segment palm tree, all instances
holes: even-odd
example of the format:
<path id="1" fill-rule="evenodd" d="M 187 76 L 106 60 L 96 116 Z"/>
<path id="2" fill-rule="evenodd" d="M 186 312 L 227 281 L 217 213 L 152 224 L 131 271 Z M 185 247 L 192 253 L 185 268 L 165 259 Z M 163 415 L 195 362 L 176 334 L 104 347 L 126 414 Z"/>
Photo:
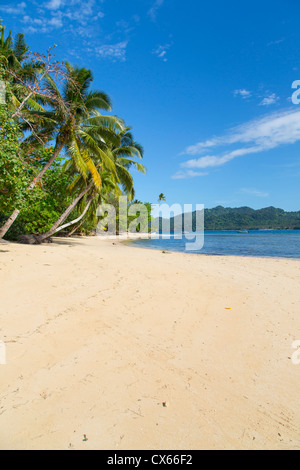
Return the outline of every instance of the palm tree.
<path id="1" fill-rule="evenodd" d="M 62 92 L 59 89 L 52 77 L 48 75 L 45 79 L 45 86 L 50 97 L 46 104 L 48 108 L 40 111 L 31 110 L 32 122 L 30 126 L 36 130 L 23 142 L 38 145 L 42 141 L 46 143 L 55 139 L 55 144 L 52 156 L 31 183 L 28 190 L 32 190 L 42 178 L 44 174 L 63 150 L 72 158 L 78 171 L 87 175 L 90 170 L 95 183 L 100 187 L 100 178 L 90 153 L 96 154 L 98 159 L 102 162 L 103 167 L 115 172 L 113 158 L 106 152 L 108 148 L 105 142 L 108 138 L 113 139 L 115 135 L 115 130 L 123 130 L 123 124 L 119 118 L 112 116 L 102 116 L 99 111 L 103 109 L 107 111 L 111 110 L 111 100 L 103 91 L 88 91 L 93 79 L 92 72 L 84 68 L 74 68 L 66 63 L 67 75 Z M 20 213 L 17 207 L 12 215 L 0 230 L 0 239 L 3 238 Z M 37 93 L 35 99 L 44 103 L 44 98 L 40 98 Z M 26 122 L 23 126 L 23 130 L 30 130 Z M 88 149 L 81 152 L 83 142 Z M 97 142 L 93 137 L 97 135 Z M 101 146 L 97 143 L 101 141 Z"/>
<path id="2" fill-rule="evenodd" d="M 20 33 L 16 36 L 15 40 L 13 40 L 11 31 L 5 39 L 5 30 L 6 28 L 2 25 L 0 20 L 0 57 L 1 61 L 5 60 L 6 63 L 12 66 L 17 62 L 20 64 L 27 56 L 29 49 L 25 42 L 24 35 Z"/>
<path id="3" fill-rule="evenodd" d="M 71 231 L 68 236 L 71 236 L 86 222 L 96 227 L 98 222 L 97 213 L 100 205 L 107 199 L 107 195 L 112 193 L 117 195 L 121 195 L 119 188 L 114 178 L 111 173 L 107 171 L 101 174 L 102 182 L 102 188 L 100 192 L 95 190 L 93 194 L 91 199 L 83 198 L 81 202 L 78 206 L 78 211 L 81 215 L 77 219 L 73 220 L 67 224 L 64 228 L 78 223 Z"/>
<path id="4" fill-rule="evenodd" d="M 129 127 L 127 127 L 119 133 L 120 138 L 120 142 L 119 146 L 113 147 L 112 152 L 114 159 L 117 174 L 122 188 L 125 194 L 133 201 L 135 194 L 133 182 L 133 178 L 129 170 L 133 167 L 139 172 L 146 174 L 146 168 L 143 164 L 133 159 L 135 158 L 142 159 L 144 154 L 143 147 L 135 141 Z"/>
<path id="5" fill-rule="evenodd" d="M 101 186 L 99 187 L 90 171 L 88 182 L 83 174 L 77 175 L 69 188 L 69 192 L 74 194 L 74 198 L 72 202 L 47 233 L 34 237 L 34 239 L 37 243 L 41 243 L 48 238 L 65 229 L 84 220 L 86 215 L 90 218 L 95 217 L 98 208 L 107 192 L 113 190 L 116 194 L 120 195 L 121 193 L 118 187 L 115 179 L 111 172 L 104 171 L 101 175 Z M 77 206 L 79 206 L 80 215 L 71 221 L 64 224 L 65 222 Z M 68 162 L 65 166 L 68 171 L 73 165 L 73 172 L 74 170 L 74 162 Z"/>
<path id="6" fill-rule="evenodd" d="M 84 169 L 80 164 L 80 174 L 75 175 L 75 178 L 69 190 L 75 193 L 76 197 L 64 213 L 55 223 L 48 232 L 35 239 L 40 242 L 69 227 L 80 222 L 79 227 L 88 211 L 90 220 L 94 217 L 101 202 L 106 199 L 107 195 L 112 193 L 116 196 L 122 195 L 118 185 L 120 185 L 127 196 L 132 200 L 134 196 L 133 178 L 129 171 L 130 167 L 135 167 L 139 172 L 146 173 L 146 168 L 141 163 L 134 160 L 134 157 L 143 158 L 143 150 L 142 146 L 135 142 L 129 128 L 120 131 L 109 129 L 110 133 L 106 137 L 111 150 L 112 159 L 115 165 L 115 172 L 109 171 L 103 169 L 103 163 L 98 157 L 99 146 L 103 147 L 104 143 L 99 137 L 99 133 L 94 134 L 94 122 L 93 118 L 83 121 L 80 144 L 82 148 L 78 148 L 79 155 L 84 155 L 88 150 L 93 162 L 94 168 L 98 173 L 101 183 L 101 187 L 97 185 L 93 176 L 92 168 L 86 167 L 87 172 Z M 76 173 L 79 167 L 77 158 L 72 158 L 65 165 L 65 170 L 70 172 Z M 80 202 L 82 205 L 81 215 L 70 222 L 62 225 Z M 90 171 L 89 182 L 85 181 Z M 106 147 L 106 153 L 109 154 L 109 149 Z"/>
<path id="7" fill-rule="evenodd" d="M 166 196 L 162 193 L 161 192 L 158 198 L 158 203 L 163 202 L 167 201 L 166 200 Z"/>
<path id="8" fill-rule="evenodd" d="M 25 36 L 19 32 L 13 40 L 11 33 L 5 38 L 5 28 L 0 22 L 0 63 L 1 67 L 4 71 L 4 78 L 7 83 L 7 97 L 6 101 L 8 106 L 14 111 L 20 107 L 23 108 L 25 104 L 24 99 L 34 107 L 38 107 L 32 98 L 32 94 L 29 90 L 29 86 L 36 80 L 38 75 L 45 67 L 45 63 L 41 60 L 29 60 L 29 49 L 25 41 Z"/>
<path id="9" fill-rule="evenodd" d="M 80 145 L 83 140 L 91 149 L 93 144 L 93 139 L 87 134 L 84 126 L 88 124 L 93 124 L 94 128 L 94 133 L 98 134 L 104 144 L 108 134 L 112 137 L 113 131 L 110 133 L 110 126 L 114 129 L 123 129 L 122 121 L 118 118 L 113 116 L 101 116 L 100 110 L 111 111 L 111 101 L 107 94 L 101 91 L 88 91 L 93 80 L 92 72 L 84 68 L 73 68 L 70 64 L 66 64 L 67 72 L 67 77 L 62 94 L 51 76 L 46 77 L 45 84 L 51 99 L 48 104 L 51 109 L 37 112 L 32 110 L 32 116 L 36 119 L 41 121 L 36 125 L 40 128 L 37 130 L 38 138 L 46 142 L 55 138 L 55 145 L 53 155 L 47 164 L 36 177 L 32 183 L 32 188 L 39 181 L 50 166 L 63 149 L 72 157 L 77 165 L 79 172 L 83 156 L 80 153 Z M 113 165 L 111 160 L 107 154 L 100 148 L 95 146 L 94 150 L 96 150 L 99 157 L 103 163 L 112 169 Z M 35 144 L 38 143 L 35 135 L 31 136 L 27 141 Z M 86 153 L 84 157 L 87 160 L 88 155 Z"/>

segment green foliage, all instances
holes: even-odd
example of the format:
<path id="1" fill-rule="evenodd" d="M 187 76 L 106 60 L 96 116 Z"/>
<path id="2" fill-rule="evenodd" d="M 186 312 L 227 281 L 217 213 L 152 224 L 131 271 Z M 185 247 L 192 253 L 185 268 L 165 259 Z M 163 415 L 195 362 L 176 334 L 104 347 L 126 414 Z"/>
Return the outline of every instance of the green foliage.
<path id="1" fill-rule="evenodd" d="M 17 240 L 20 235 L 25 234 L 37 234 L 47 232 L 59 217 L 64 209 L 69 205 L 72 198 L 67 193 L 67 189 L 70 184 L 71 178 L 63 169 L 62 160 L 58 158 L 45 175 L 42 183 L 37 185 L 36 189 L 28 191 L 28 187 L 31 180 L 51 157 L 53 149 L 51 148 L 30 149 L 23 158 L 20 170 L 26 173 L 26 177 L 21 178 L 24 183 L 19 199 L 22 199 L 18 207 L 21 212 L 20 216 L 10 229 L 7 235 L 7 239 Z M 16 198 L 12 197 L 9 205 L 1 203 L 2 220 L 0 220 L 0 226 L 10 214 L 15 206 Z M 9 180 L 7 174 L 4 174 L 5 182 Z M 0 169 L 2 162 L 2 158 L 0 161 Z"/>
<path id="2" fill-rule="evenodd" d="M 14 40 L 10 32 L 7 36 L 0 20 L 0 80 L 6 83 L 6 105 L 0 105 L 0 228 L 17 208 L 20 212 L 19 217 L 4 236 L 10 239 L 17 239 L 22 234 L 47 234 L 53 226 L 65 217 L 64 222 L 70 222 L 84 214 L 82 230 L 90 230 L 97 225 L 96 211 L 100 203 L 112 194 L 116 197 L 122 194 L 121 188 L 131 201 L 134 196 L 134 187 L 131 169 L 146 173 L 145 167 L 134 159 L 143 157 L 143 147 L 134 141 L 132 135 L 121 119 L 115 116 L 102 116 L 100 110 L 111 111 L 111 100 L 103 91 L 89 89 L 94 79 L 92 72 L 85 68 L 74 67 L 67 63 L 59 64 L 51 61 L 51 54 L 46 57 L 37 53 L 30 54 L 23 35 L 18 33 Z M 58 158 L 63 150 L 64 161 Z M 78 204 L 70 215 L 74 202 Z M 54 148 L 50 147 L 50 143 L 54 143 Z"/>
<path id="3" fill-rule="evenodd" d="M 205 230 L 237 230 L 276 229 L 297 229 L 300 225 L 300 211 L 296 212 L 285 212 L 284 210 L 271 207 L 258 210 L 255 210 L 248 207 L 234 208 L 226 208 L 219 206 L 212 209 L 205 209 Z M 196 211 L 193 214 L 193 230 L 196 230 Z M 171 218 L 171 230 L 174 230 L 174 218 Z"/>
<path id="4" fill-rule="evenodd" d="M 1 153 L 0 166 L 0 212 L 3 214 L 8 214 L 14 210 L 14 208 L 22 209 L 24 205 L 24 201 L 30 181 L 28 177 L 27 166 L 20 156 L 21 152 L 21 136 L 18 125 L 13 121 L 9 119 L 9 115 L 6 105 L 0 106 L 0 149 Z"/>
<path id="5" fill-rule="evenodd" d="M 224 208 L 220 206 L 214 209 L 207 209 L 205 212 L 205 228 L 208 230 L 216 230 L 263 229 L 292 229 L 300 223 L 300 212 L 285 212 L 284 210 L 271 207 L 258 210 L 255 210 L 248 207 L 234 208 Z"/>
<path id="6" fill-rule="evenodd" d="M 106 199 L 106 203 L 110 204 L 115 207 L 116 215 L 116 226 L 117 232 L 123 232 L 129 229 L 131 223 L 133 223 L 138 217 L 141 223 L 136 226 L 137 232 L 150 230 L 153 220 L 151 215 L 152 209 L 151 203 L 143 203 L 138 200 L 132 201 L 127 201 L 127 215 L 122 206 L 122 214 L 120 214 L 120 208 L 119 199 L 113 194 L 109 194 Z M 144 205 L 147 211 L 147 215 L 143 212 L 138 211 L 134 215 L 130 215 L 138 208 L 134 205 Z M 95 231 L 97 223 L 101 218 L 95 222 L 96 223 L 93 228 Z"/>
<path id="7" fill-rule="evenodd" d="M 31 205 L 21 214 L 21 218 L 25 223 L 25 233 L 32 234 L 44 233 L 48 231 L 61 214 L 69 205 L 72 199 L 67 190 L 72 180 L 71 176 L 64 171 L 62 163 L 62 159 L 58 158 L 52 165 L 49 170 L 45 173 L 42 183 L 35 189 L 35 199 Z M 35 150 L 28 159 L 34 160 L 30 163 L 38 169 L 41 169 L 44 165 L 51 157 L 53 149 L 51 148 Z"/>

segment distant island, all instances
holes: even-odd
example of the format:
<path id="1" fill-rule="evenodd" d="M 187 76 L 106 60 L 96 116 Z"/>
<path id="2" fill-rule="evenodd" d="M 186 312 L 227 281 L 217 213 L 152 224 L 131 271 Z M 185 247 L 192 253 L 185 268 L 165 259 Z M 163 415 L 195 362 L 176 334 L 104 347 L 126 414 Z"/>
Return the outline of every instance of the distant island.
<path id="1" fill-rule="evenodd" d="M 300 230 L 300 211 L 294 212 L 289 212 L 273 207 L 269 207 L 257 210 L 248 207 L 232 208 L 226 208 L 222 206 L 220 206 L 210 209 L 205 209 L 205 230 L 252 230 L 291 229 Z M 181 216 L 184 220 L 184 215 L 179 215 L 170 219 L 170 230 L 174 231 L 174 224 Z M 192 213 L 193 231 L 196 229 L 196 211 Z M 159 225 L 161 230 L 162 218 L 156 219 L 157 226 Z"/>

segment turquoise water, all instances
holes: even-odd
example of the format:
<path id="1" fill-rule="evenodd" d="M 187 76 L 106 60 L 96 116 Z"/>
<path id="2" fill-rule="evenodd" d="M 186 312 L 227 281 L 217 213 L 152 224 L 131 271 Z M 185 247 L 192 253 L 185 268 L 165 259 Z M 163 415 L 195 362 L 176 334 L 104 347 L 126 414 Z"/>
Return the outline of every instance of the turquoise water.
<path id="1" fill-rule="evenodd" d="M 242 234 L 235 231 L 205 231 L 204 246 L 201 250 L 195 251 L 188 251 L 188 253 L 194 254 L 217 255 L 251 256 L 254 257 L 274 257 L 300 259 L 300 230 L 289 230 L 281 231 L 276 230 L 272 231 L 251 231 L 248 233 Z M 137 240 L 132 243 L 133 245 L 151 249 L 156 249 L 170 251 L 186 252 L 186 243 L 192 241 L 185 238 L 181 239 L 175 239 L 172 235 L 170 239 L 161 238 L 148 240 Z"/>

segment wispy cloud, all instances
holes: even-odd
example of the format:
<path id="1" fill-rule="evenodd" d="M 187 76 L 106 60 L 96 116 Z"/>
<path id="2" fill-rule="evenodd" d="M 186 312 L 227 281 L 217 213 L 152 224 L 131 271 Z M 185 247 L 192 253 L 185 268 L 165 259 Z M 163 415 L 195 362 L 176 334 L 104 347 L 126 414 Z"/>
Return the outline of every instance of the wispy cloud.
<path id="1" fill-rule="evenodd" d="M 116 44 L 104 45 L 96 49 L 96 54 L 101 57 L 104 58 L 112 59 L 114 61 L 125 61 L 126 59 L 126 53 L 128 42 L 129 41 L 124 41 Z"/>
<path id="2" fill-rule="evenodd" d="M 173 44 L 167 44 L 165 45 L 161 45 L 159 46 L 151 52 L 154 54 L 159 58 L 165 62 L 167 62 L 167 58 L 166 56 L 168 51 L 172 45 Z"/>
<path id="3" fill-rule="evenodd" d="M 25 2 L 22 2 L 14 6 L 9 4 L 1 5 L 0 6 L 0 11 L 1 11 L 9 15 L 24 15 L 26 9 L 26 5 L 27 6 Z"/>
<path id="4" fill-rule="evenodd" d="M 35 18 L 31 16 L 27 15 L 24 16 L 22 21 L 26 27 L 26 32 L 34 34 L 38 32 L 41 33 L 48 33 L 56 29 L 59 29 L 63 27 L 63 20 L 61 15 L 57 14 L 56 16 L 45 17 L 41 18 Z"/>
<path id="5" fill-rule="evenodd" d="M 155 21 L 156 21 L 158 11 L 163 4 L 164 2 L 164 0 L 156 0 L 152 7 L 149 9 L 148 14 L 154 22 Z"/>
<path id="6" fill-rule="evenodd" d="M 179 171 L 172 176 L 172 179 L 176 180 L 183 179 L 187 179 L 204 176 L 208 175 L 208 172 L 201 172 L 193 170 L 183 170 Z"/>
<path id="7" fill-rule="evenodd" d="M 283 39 L 271 41 L 267 44 L 267 47 L 269 47 L 273 45 L 277 45 L 285 41 L 284 37 Z"/>
<path id="8" fill-rule="evenodd" d="M 61 8 L 64 4 L 64 1 L 62 0 L 50 0 L 50 1 L 44 4 L 45 8 L 49 9 L 50 10 L 57 10 Z"/>
<path id="9" fill-rule="evenodd" d="M 249 90 L 245 89 L 237 89 L 233 91 L 234 96 L 242 98 L 243 100 L 247 100 L 251 98 L 261 99 L 260 100 L 259 105 L 262 106 L 269 106 L 277 103 L 280 99 L 276 94 L 277 93 L 272 93 L 268 91 L 265 92 L 265 96 L 261 96 L 261 94 L 253 92 Z"/>
<path id="10" fill-rule="evenodd" d="M 300 141 L 300 111 L 296 109 L 273 113 L 259 119 L 248 122 L 240 126 L 234 128 L 225 135 L 207 140 L 188 147 L 183 154 L 188 155 L 200 155 L 206 152 L 210 151 L 214 148 L 223 147 L 223 151 L 214 152 L 214 155 L 207 154 L 198 158 L 194 158 L 182 163 L 180 167 L 188 169 L 196 169 L 196 170 L 221 166 L 238 157 L 247 155 L 260 153 L 277 147 L 281 145 L 291 144 Z M 236 148 L 229 148 L 234 145 Z"/>
<path id="11" fill-rule="evenodd" d="M 72 31 L 76 34 L 76 27 L 84 27 L 88 24 L 91 25 L 91 22 L 95 22 L 104 15 L 97 5 L 96 0 L 50 0 L 43 3 L 30 14 L 25 14 L 25 7 L 23 7 L 23 18 L 22 20 L 28 33 L 48 33 L 54 30 L 64 28 L 65 30 Z"/>
<path id="12" fill-rule="evenodd" d="M 243 156 L 249 154 L 260 153 L 265 149 L 261 146 L 256 146 L 258 147 L 252 146 L 254 147 L 236 149 L 236 150 L 226 153 L 222 156 L 209 155 L 201 157 L 202 158 L 188 160 L 180 165 L 184 168 L 190 168 L 205 169 L 205 168 L 221 166 L 238 157 Z"/>
<path id="13" fill-rule="evenodd" d="M 245 188 L 241 189 L 241 192 L 258 197 L 264 198 L 269 197 L 270 194 L 254 188 Z"/>
<path id="14" fill-rule="evenodd" d="M 248 90 L 244 89 L 236 89 L 238 90 L 234 90 L 234 92 L 233 92 L 235 96 L 239 96 L 243 98 L 244 99 L 250 98 L 252 96 L 252 92 Z"/>
<path id="15" fill-rule="evenodd" d="M 274 93 L 271 94 L 263 99 L 260 104 L 262 106 L 269 106 L 274 104 L 278 102 L 280 98 Z"/>

